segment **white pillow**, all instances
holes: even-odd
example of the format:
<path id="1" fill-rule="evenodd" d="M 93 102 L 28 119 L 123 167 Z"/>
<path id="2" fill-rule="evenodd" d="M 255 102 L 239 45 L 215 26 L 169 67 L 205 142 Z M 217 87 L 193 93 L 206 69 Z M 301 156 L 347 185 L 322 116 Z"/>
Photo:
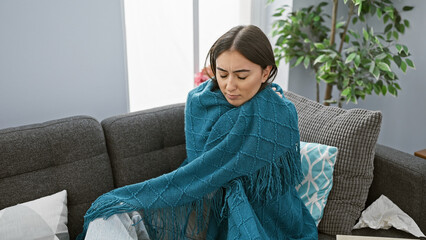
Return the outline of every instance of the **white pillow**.
<path id="1" fill-rule="evenodd" d="M 2 240 L 27 239 L 39 239 L 68 240 L 69 238 L 68 230 L 66 225 L 68 220 L 67 199 L 67 194 L 66 190 L 64 190 L 55 194 L 17 205 L 0 210 L 0 235 Z"/>

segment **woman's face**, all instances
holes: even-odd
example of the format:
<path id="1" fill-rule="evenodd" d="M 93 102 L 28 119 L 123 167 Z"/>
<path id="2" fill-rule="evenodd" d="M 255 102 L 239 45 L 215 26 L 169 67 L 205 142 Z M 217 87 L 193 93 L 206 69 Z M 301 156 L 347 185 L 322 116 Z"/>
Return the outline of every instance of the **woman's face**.
<path id="1" fill-rule="evenodd" d="M 236 107 L 240 106 L 251 99 L 257 93 L 260 88 L 262 83 L 266 82 L 272 67 L 269 66 L 263 69 L 258 65 L 250 61 L 237 51 L 233 50 L 228 50 L 219 55 L 216 60 L 216 76 L 217 82 L 221 91 L 229 103 Z"/>

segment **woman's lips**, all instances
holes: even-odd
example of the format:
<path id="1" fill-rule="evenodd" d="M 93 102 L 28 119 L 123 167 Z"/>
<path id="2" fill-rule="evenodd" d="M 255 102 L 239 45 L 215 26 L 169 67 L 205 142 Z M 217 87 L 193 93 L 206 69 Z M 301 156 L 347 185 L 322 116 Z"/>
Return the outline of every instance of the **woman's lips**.
<path id="1" fill-rule="evenodd" d="M 226 94 L 227 98 L 231 100 L 235 100 L 240 97 L 238 96 L 240 95 L 236 95 Z"/>

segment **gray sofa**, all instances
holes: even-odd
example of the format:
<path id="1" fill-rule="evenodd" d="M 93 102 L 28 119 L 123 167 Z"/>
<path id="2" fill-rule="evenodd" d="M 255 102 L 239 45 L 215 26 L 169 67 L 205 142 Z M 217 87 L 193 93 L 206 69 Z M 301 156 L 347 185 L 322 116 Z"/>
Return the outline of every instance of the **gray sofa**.
<path id="1" fill-rule="evenodd" d="M 68 228 L 72 240 L 82 230 L 83 216 L 90 205 L 98 196 L 115 188 L 149 179 L 174 170 L 186 158 L 184 131 L 184 104 L 177 104 L 113 117 L 104 120 L 100 123 L 92 117 L 84 116 L 71 117 L 42 123 L 0 130 L 0 209 L 51 194 L 66 189 L 68 193 Z M 386 195 L 415 220 L 423 231 L 426 232 L 426 176 L 426 160 L 380 145 L 376 145 L 374 160 L 374 178 L 368 193 L 367 206 L 382 194 Z M 403 237 L 413 237 L 410 235 L 393 229 L 380 230 L 363 229 L 351 232 L 355 235 L 365 235 Z M 335 236 L 319 233 L 319 239 L 335 239 Z"/>

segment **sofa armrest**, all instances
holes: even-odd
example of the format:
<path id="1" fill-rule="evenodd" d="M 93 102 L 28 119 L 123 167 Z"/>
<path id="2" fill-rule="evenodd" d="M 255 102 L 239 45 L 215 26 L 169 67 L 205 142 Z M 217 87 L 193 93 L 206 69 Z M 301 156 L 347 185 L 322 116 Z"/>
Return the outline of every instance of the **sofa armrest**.
<path id="1" fill-rule="evenodd" d="M 376 149 L 374 163 L 374 178 L 370 188 L 366 206 L 368 206 L 383 194 L 391 200 L 412 218 L 418 225 L 423 232 L 426 233 L 426 216 L 425 212 L 426 206 L 426 160 L 397 150 L 392 148 L 377 144 Z"/>

